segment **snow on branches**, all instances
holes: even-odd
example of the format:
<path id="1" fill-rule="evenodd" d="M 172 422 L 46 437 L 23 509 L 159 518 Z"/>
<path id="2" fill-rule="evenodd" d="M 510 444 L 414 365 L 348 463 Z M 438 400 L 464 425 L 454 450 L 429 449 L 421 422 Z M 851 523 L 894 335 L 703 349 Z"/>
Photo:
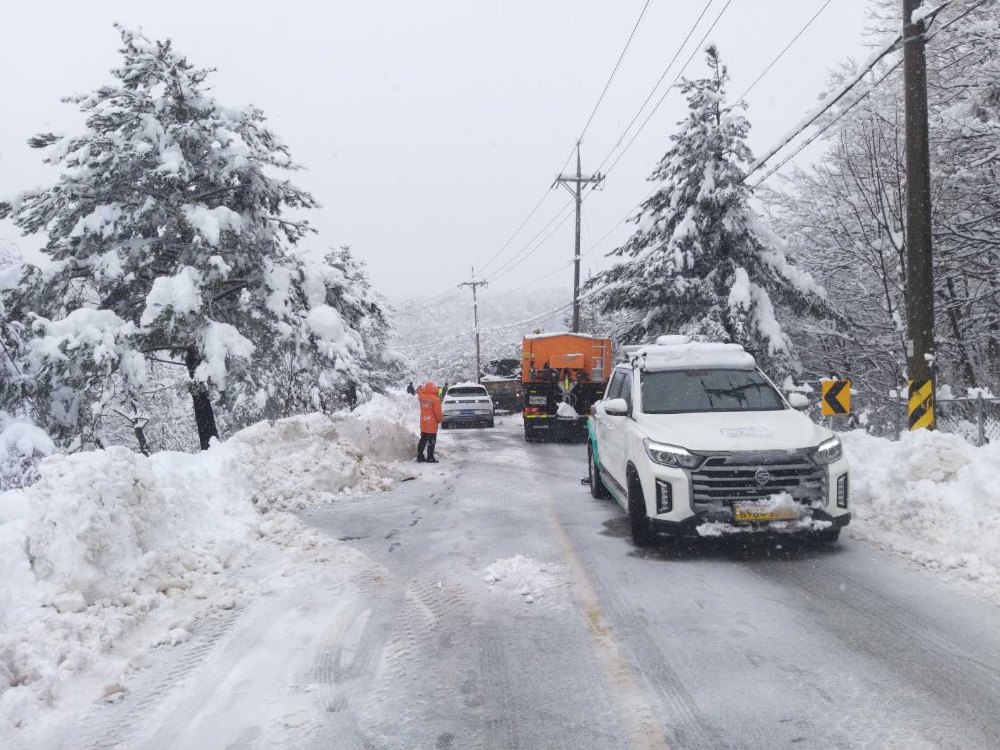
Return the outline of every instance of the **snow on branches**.
<path id="1" fill-rule="evenodd" d="M 638 229 L 627 242 L 612 253 L 623 259 L 589 284 L 598 290 L 604 312 L 636 312 L 635 322 L 623 332 L 625 340 L 645 338 L 664 332 L 675 332 L 740 344 L 781 371 L 794 366 L 789 340 L 777 318 L 774 304 L 781 303 L 803 313 L 822 313 L 824 291 L 809 274 L 795 267 L 786 257 L 784 243 L 762 225 L 749 204 L 750 194 L 744 178 L 753 157 L 745 141 L 750 125 L 742 111 L 746 105 L 725 105 L 725 87 L 729 77 L 714 45 L 705 49 L 710 75 L 703 79 L 682 81 L 679 88 L 687 98 L 689 113 L 671 137 L 672 145 L 649 178 L 659 187 L 643 204 L 636 220 Z"/>
<path id="2" fill-rule="evenodd" d="M 25 364 L 34 379 L 46 379 L 48 404 L 39 410 L 63 427 L 78 425 L 81 399 L 89 407 L 108 397 L 93 390 L 97 377 L 114 377 L 116 396 L 134 400 L 141 395 L 147 361 L 176 366 L 186 377 L 203 448 L 218 434 L 212 398 L 217 395 L 228 410 L 261 409 L 272 398 L 278 371 L 289 373 L 315 404 L 321 396 L 363 376 L 369 353 L 363 328 L 372 316 L 385 323 L 384 309 L 376 305 L 345 319 L 358 276 L 344 282 L 334 268 L 314 269 L 288 250 L 314 232 L 307 221 L 286 216 L 287 211 L 316 207 L 314 197 L 273 173 L 300 169 L 257 107 L 225 107 L 210 94 L 206 81 L 212 71 L 196 68 L 167 41 L 154 41 L 120 26 L 122 63 L 112 71 L 114 82 L 64 100 L 77 105 L 86 116 L 86 130 L 72 138 L 43 133 L 29 141 L 60 174 L 55 184 L 0 203 L 0 218 L 11 218 L 24 233 L 46 232 L 48 267 L 31 275 L 30 291 L 0 292 L 0 305 L 18 306 L 19 334 L 38 338 L 27 343 Z"/>

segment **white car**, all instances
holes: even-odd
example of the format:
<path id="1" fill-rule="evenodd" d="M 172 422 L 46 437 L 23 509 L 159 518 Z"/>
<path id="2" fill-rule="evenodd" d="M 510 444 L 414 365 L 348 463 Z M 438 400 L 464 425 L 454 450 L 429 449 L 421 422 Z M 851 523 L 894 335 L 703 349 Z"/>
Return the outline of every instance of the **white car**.
<path id="1" fill-rule="evenodd" d="M 442 402 L 442 427 L 448 429 L 457 426 L 470 426 L 479 425 L 493 428 L 495 423 L 494 407 L 491 397 L 484 386 L 473 383 L 460 383 L 448 388 Z"/>
<path id="2" fill-rule="evenodd" d="M 753 358 L 738 345 L 691 342 L 680 336 L 663 336 L 655 344 L 629 351 L 629 363 L 616 366 L 603 400 L 596 404 L 589 422 L 589 482 L 593 497 L 613 497 L 629 515 L 633 541 L 644 546 L 662 533 L 714 536 L 756 532 L 808 534 L 827 541 L 837 540 L 841 528 L 850 522 L 849 469 L 839 438 L 792 407 L 771 381 L 757 368 Z M 804 406 L 801 394 L 791 394 L 793 404 Z"/>

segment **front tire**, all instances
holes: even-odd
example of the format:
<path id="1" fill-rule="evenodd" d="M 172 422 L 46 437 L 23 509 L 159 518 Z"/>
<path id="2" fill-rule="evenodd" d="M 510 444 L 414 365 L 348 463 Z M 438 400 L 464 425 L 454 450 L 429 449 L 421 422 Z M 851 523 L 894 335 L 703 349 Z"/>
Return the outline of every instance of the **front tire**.
<path id="1" fill-rule="evenodd" d="M 594 499 L 606 499 L 610 498 L 610 493 L 601 481 L 599 474 L 599 469 L 596 464 L 594 459 L 592 447 L 588 446 L 588 474 L 590 489 L 590 493 Z"/>
<path id="2" fill-rule="evenodd" d="M 649 547 L 655 539 L 652 529 L 652 525 L 647 513 L 643 491 L 638 477 L 633 474 L 630 478 L 628 492 L 628 500 L 630 529 L 633 542 L 637 547 Z"/>

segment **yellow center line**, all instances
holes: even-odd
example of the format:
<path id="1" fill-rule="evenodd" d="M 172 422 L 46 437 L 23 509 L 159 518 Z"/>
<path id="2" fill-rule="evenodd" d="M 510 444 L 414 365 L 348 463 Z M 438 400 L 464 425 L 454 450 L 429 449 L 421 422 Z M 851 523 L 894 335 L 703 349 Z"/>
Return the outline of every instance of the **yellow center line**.
<path id="1" fill-rule="evenodd" d="M 575 595 L 585 615 L 589 632 L 596 647 L 596 654 L 607 679 L 613 696 L 619 704 L 620 710 L 619 714 L 625 722 L 632 747 L 638 750 L 669 750 L 669 746 L 655 718 L 656 713 L 643 690 L 636 675 L 624 655 L 623 650 L 601 612 L 599 598 L 582 561 L 575 549 L 564 526 L 551 506 L 553 498 L 547 497 L 550 507 L 548 513 L 549 522 L 576 584 L 574 588 Z"/>

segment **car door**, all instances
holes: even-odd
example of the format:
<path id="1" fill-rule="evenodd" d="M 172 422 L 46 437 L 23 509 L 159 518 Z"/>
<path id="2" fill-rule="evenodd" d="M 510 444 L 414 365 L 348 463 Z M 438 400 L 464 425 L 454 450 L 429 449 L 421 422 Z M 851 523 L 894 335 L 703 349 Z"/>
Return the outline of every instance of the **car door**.
<path id="1" fill-rule="evenodd" d="M 625 443 L 627 423 L 630 417 L 613 417 L 603 413 L 602 418 L 607 424 L 605 442 L 601 447 L 601 461 L 602 465 L 620 487 L 625 488 Z M 617 389 L 610 397 L 615 398 L 624 398 L 631 407 L 633 375 L 630 370 L 621 370 L 615 374 L 622 376 Z"/>
<path id="2" fill-rule="evenodd" d="M 601 464 L 604 464 L 604 447 L 609 439 L 609 428 L 612 418 L 605 414 L 599 401 L 596 407 L 592 412 L 596 425 L 596 434 L 598 450 L 598 456 Z M 605 401 L 618 397 L 624 377 L 624 371 L 616 370 L 613 374 L 604 395 Z"/>

